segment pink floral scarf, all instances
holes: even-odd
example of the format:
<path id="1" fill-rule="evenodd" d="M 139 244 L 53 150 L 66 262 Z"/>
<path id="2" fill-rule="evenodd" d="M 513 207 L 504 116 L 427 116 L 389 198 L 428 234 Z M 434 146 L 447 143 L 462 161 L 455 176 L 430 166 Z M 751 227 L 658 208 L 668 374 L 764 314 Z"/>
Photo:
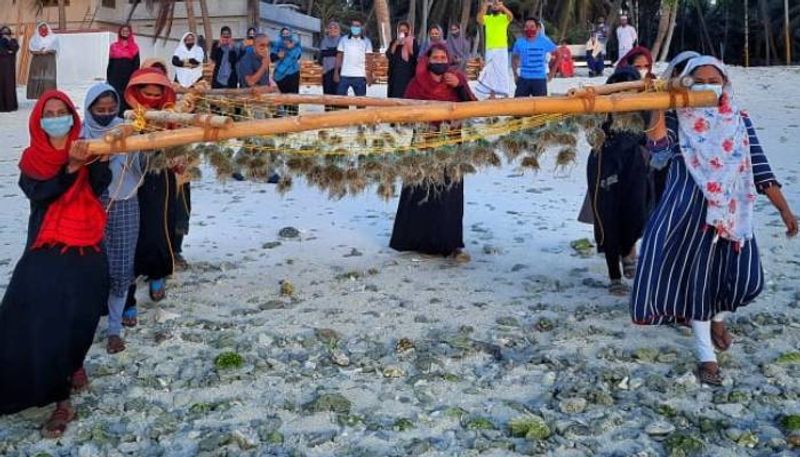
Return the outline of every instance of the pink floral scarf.
<path id="1" fill-rule="evenodd" d="M 715 107 L 678 109 L 679 131 L 679 145 L 689 173 L 700 188 L 707 202 L 706 225 L 715 228 L 719 237 L 740 243 L 753 238 L 753 212 L 756 195 L 750 151 L 749 137 L 742 113 L 734 103 L 732 88 L 729 81 L 725 84 L 719 106 Z M 727 81 L 728 77 L 724 64 L 714 58 L 705 56 L 692 59 L 684 71 L 684 75 L 690 75 L 697 67 L 711 65 L 719 69 Z"/>

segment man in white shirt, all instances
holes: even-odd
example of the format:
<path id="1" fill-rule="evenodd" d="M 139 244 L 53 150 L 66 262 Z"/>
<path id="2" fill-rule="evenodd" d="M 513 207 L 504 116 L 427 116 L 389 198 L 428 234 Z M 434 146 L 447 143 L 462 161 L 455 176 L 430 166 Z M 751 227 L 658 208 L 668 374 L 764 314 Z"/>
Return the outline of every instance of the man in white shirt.
<path id="1" fill-rule="evenodd" d="M 635 28 L 628 23 L 628 15 L 620 15 L 620 25 L 617 27 L 616 32 L 618 43 L 618 61 L 623 58 L 626 54 L 634 48 L 638 39 L 638 36 Z"/>
<path id="2" fill-rule="evenodd" d="M 356 96 L 365 96 L 367 87 L 372 84 L 373 80 L 371 70 L 367 68 L 366 61 L 367 53 L 372 53 L 372 45 L 369 39 L 363 36 L 363 26 L 361 20 L 352 20 L 350 30 L 350 34 L 340 40 L 337 49 L 337 56 L 334 80 L 338 85 L 337 90 L 337 95 L 347 95 L 351 87 Z"/>

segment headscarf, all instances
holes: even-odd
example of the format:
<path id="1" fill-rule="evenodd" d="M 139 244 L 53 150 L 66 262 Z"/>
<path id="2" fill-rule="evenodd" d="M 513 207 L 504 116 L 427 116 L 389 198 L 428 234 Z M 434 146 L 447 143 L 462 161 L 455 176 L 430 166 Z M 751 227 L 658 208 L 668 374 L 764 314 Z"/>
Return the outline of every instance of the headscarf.
<path id="1" fill-rule="evenodd" d="M 653 65 L 653 58 L 650 50 L 643 46 L 636 46 L 627 53 L 617 64 L 617 68 L 624 68 L 630 66 L 632 67 L 632 63 L 636 57 L 640 56 L 644 56 L 647 60 L 648 64 L 648 74 L 652 75 Z"/>
<path id="2" fill-rule="evenodd" d="M 591 52 L 593 58 L 597 58 L 604 51 L 604 47 L 597 34 L 593 32 L 586 44 L 586 50 Z"/>
<path id="3" fill-rule="evenodd" d="M 683 51 L 673 58 L 669 63 L 667 67 L 660 77 L 663 79 L 671 79 L 675 68 L 682 63 L 702 55 L 694 51 Z"/>
<path id="4" fill-rule="evenodd" d="M 115 89 L 110 85 L 106 83 L 99 83 L 89 88 L 84 104 L 84 121 L 83 128 L 81 132 L 81 138 L 88 139 L 99 139 L 112 129 L 123 122 L 119 117 L 115 117 L 109 125 L 103 126 L 96 121 L 91 111 L 92 105 L 99 99 L 108 95 L 113 95 L 119 107 L 121 100 Z"/>
<path id="5" fill-rule="evenodd" d="M 57 35 L 55 35 L 47 22 L 41 22 L 37 24 L 35 32 L 32 36 L 29 45 L 29 50 L 35 52 L 41 52 L 58 51 L 59 44 Z M 46 27 L 47 31 L 45 36 L 42 36 L 40 30 L 42 26 Z"/>
<path id="6" fill-rule="evenodd" d="M 426 55 L 420 62 L 423 71 L 417 71 L 415 76 L 410 82 L 407 88 L 404 96 L 409 99 L 428 100 L 458 102 L 462 101 L 456 89 L 448 85 L 443 81 L 435 81 L 428 70 L 428 58 Z M 455 74 L 458 78 L 461 86 L 466 92 L 469 99 L 474 101 L 476 98 L 469 88 L 468 81 L 465 74 L 459 70 L 452 68 L 448 72 Z M 450 61 L 450 56 L 444 44 L 433 44 L 430 49 L 440 49 L 448 55 L 448 61 Z"/>
<path id="7" fill-rule="evenodd" d="M 167 69 L 169 68 L 165 60 L 160 58 L 154 57 L 156 58 L 149 58 L 144 60 L 141 65 L 141 68 L 152 68 L 160 71 L 168 77 Z M 164 69 L 158 67 L 160 65 Z"/>
<path id="8" fill-rule="evenodd" d="M 60 174 L 69 161 L 69 153 L 72 143 L 78 139 L 81 129 L 81 121 L 76 109 L 67 95 L 57 90 L 48 90 L 40 97 L 34 107 L 29 121 L 30 145 L 23 153 L 19 165 L 22 173 L 33 179 L 42 181 L 52 179 Z M 103 239 L 106 220 L 106 214 L 99 200 L 90 186 L 87 167 L 81 167 L 78 171 L 74 183 L 48 207 L 36 238 L 30 249 L 62 244 L 69 247 L 84 247 L 97 246 Z M 73 116 L 73 126 L 68 135 L 65 149 L 57 149 L 52 146 L 48 136 L 40 125 L 45 104 L 52 99 L 62 100 Z"/>
<path id="9" fill-rule="evenodd" d="M 698 108 L 682 108 L 676 110 L 678 118 L 678 137 L 681 153 L 687 168 L 707 201 L 706 225 L 715 228 L 719 237 L 741 243 L 753 237 L 753 223 L 752 218 L 756 193 L 750 151 L 749 135 L 741 112 L 735 103 L 733 91 L 727 71 L 723 63 L 711 56 L 702 56 L 690 60 L 681 76 L 691 75 L 694 70 L 702 66 L 712 66 L 718 69 L 725 79 L 719 106 Z"/>
<path id="10" fill-rule="evenodd" d="M 139 48 L 135 41 L 133 30 L 129 25 L 124 25 L 119 28 L 117 41 L 110 46 L 110 58 L 119 59 L 117 58 L 128 59 L 134 59 L 139 53 Z M 129 35 L 127 39 L 122 38 L 121 31 L 125 28 L 129 29 Z"/>
<path id="11" fill-rule="evenodd" d="M 443 30 L 440 26 L 434 25 L 429 28 L 428 33 L 430 37 L 430 30 L 438 30 L 440 33 L 440 39 L 435 42 L 429 38 L 424 42 L 420 51 L 420 55 L 424 55 L 435 45 L 442 44 L 446 43 Z"/>
<path id="12" fill-rule="evenodd" d="M 125 91 L 124 97 L 127 104 L 133 108 L 160 109 L 164 109 L 169 107 L 175 103 L 177 97 L 172 85 L 165 75 L 159 70 L 155 68 L 143 68 L 134 72 Z M 139 87 L 147 85 L 156 85 L 161 86 L 163 90 L 161 99 L 156 102 L 152 102 L 142 99 L 139 92 Z"/>
<path id="13" fill-rule="evenodd" d="M 203 69 L 202 65 L 205 55 L 204 51 L 197 42 L 191 49 L 186 46 L 185 41 L 188 36 L 195 36 L 196 42 L 198 37 L 190 32 L 186 32 L 182 37 L 173 55 L 183 61 L 191 59 L 196 60 L 199 64 L 197 68 L 175 67 L 176 77 L 179 84 L 186 88 L 190 87 L 203 77 Z"/>
<path id="14" fill-rule="evenodd" d="M 19 50 L 19 45 L 13 37 L 4 38 L 6 37 L 0 37 L 0 55 L 4 55 L 13 54 Z M 7 29 L 10 34 L 11 30 L 7 25 L 0 25 L 0 34 Z"/>

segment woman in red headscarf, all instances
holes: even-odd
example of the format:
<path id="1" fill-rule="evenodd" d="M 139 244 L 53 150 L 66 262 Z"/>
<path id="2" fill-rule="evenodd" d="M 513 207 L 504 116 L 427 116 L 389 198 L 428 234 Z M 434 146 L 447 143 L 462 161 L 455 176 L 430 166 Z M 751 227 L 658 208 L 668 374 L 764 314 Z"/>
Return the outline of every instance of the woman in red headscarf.
<path id="1" fill-rule="evenodd" d="M 653 58 L 649 49 L 643 46 L 637 46 L 628 52 L 617 64 L 617 69 L 631 67 L 637 71 L 642 79 L 649 78 L 655 78 L 655 76 L 652 72 L 653 68 Z"/>
<path id="2" fill-rule="evenodd" d="M 31 204 L 26 248 L 14 271 L 0 308 L 0 414 L 9 414 L 34 406 L 44 406 L 56 401 L 56 408 L 42 430 L 44 437 L 60 437 L 76 415 L 69 401 L 71 391 L 84 388 L 89 384 L 81 365 L 91 345 L 102 309 L 108 298 L 109 282 L 107 259 L 102 244 L 107 216 L 98 198 L 112 180 L 107 161 L 89 161 L 86 147 L 74 143 L 81 131 L 81 121 L 70 99 L 60 91 L 48 91 L 41 96 L 33 109 L 29 124 L 31 143 L 22 155 L 20 185 Z"/>
<path id="3" fill-rule="evenodd" d="M 140 57 L 139 48 L 135 41 L 134 35 L 130 25 L 124 25 L 119 28 L 117 41 L 111 44 L 109 52 L 109 61 L 107 69 L 107 81 L 115 89 L 118 94 L 123 94 L 129 82 L 132 75 L 140 66 Z M 120 115 L 122 116 L 125 110 L 129 109 L 129 105 L 123 99 L 120 104 Z"/>
<path id="4" fill-rule="evenodd" d="M 469 256 L 463 249 L 463 181 L 453 180 L 445 173 L 443 185 L 404 186 L 402 191 L 394 224 L 390 247 L 399 251 L 414 251 L 434 255 L 447 256 L 461 262 L 469 261 Z M 444 45 L 436 44 L 430 47 L 425 57 L 420 63 L 425 71 L 418 71 L 406 89 L 404 98 L 455 102 L 474 101 L 475 97 L 470 89 L 465 75 L 452 66 L 447 49 Z"/>
<path id="5" fill-rule="evenodd" d="M 174 244 L 177 185 L 175 172 L 169 168 L 157 169 L 152 168 L 152 160 L 148 160 L 148 170 L 138 191 L 140 210 L 140 229 L 135 258 L 135 275 L 144 276 L 149 280 L 149 293 L 152 300 L 160 302 L 166 295 L 166 278 L 174 272 Z M 134 109 L 146 109 L 161 110 L 174 106 L 176 99 L 176 94 L 168 78 L 161 70 L 154 68 L 142 68 L 133 74 L 124 94 L 127 103 Z M 130 327 L 137 325 L 135 293 L 136 288 L 135 283 L 131 288 L 128 298 L 127 307 L 123 316 L 123 325 Z M 115 348 L 110 345 L 109 352 L 118 352 L 124 349 L 123 344 Z"/>

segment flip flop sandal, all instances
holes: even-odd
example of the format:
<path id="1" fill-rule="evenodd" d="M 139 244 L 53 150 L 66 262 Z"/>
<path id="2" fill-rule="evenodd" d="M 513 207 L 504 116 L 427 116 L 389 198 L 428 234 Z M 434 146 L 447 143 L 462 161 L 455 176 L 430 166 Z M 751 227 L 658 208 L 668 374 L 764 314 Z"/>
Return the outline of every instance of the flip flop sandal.
<path id="1" fill-rule="evenodd" d="M 611 283 L 608 289 L 610 294 L 616 296 L 620 297 L 627 296 L 630 292 L 630 288 L 625 283 L 620 280 L 616 280 Z"/>
<path id="2" fill-rule="evenodd" d="M 136 327 L 138 324 L 138 312 L 136 308 L 132 307 L 124 310 L 122 318 L 122 325 L 126 327 Z"/>
<path id="3" fill-rule="evenodd" d="M 623 276 L 628 279 L 632 279 L 635 278 L 637 267 L 638 259 L 634 258 L 629 260 L 625 259 L 622 260 L 623 270 Z"/>
<path id="4" fill-rule="evenodd" d="M 157 302 L 161 301 L 166 297 L 165 284 L 163 279 L 161 280 L 156 280 L 150 281 L 149 288 L 149 295 L 152 301 Z"/>
<path id="5" fill-rule="evenodd" d="M 108 341 L 106 346 L 106 350 L 108 354 L 116 354 L 125 350 L 126 348 L 125 344 L 121 337 L 116 335 L 112 335 L 108 337 Z"/>
<path id="6" fill-rule="evenodd" d="M 699 381 L 703 384 L 718 387 L 723 385 L 723 378 L 720 371 L 718 367 L 717 367 L 716 371 L 712 371 L 709 367 L 712 365 L 717 365 L 716 363 L 708 362 L 704 362 L 699 364 L 697 374 Z"/>
<path id="7" fill-rule="evenodd" d="M 73 394 L 77 394 L 82 392 L 88 390 L 89 386 L 89 380 L 85 370 L 82 366 L 81 368 L 74 373 L 71 378 L 71 390 Z"/>
<path id="8" fill-rule="evenodd" d="M 77 415 L 75 411 L 70 408 L 56 408 L 42 428 L 41 433 L 42 437 L 46 439 L 53 439 L 61 437 L 65 432 L 69 423 L 76 419 Z"/>

